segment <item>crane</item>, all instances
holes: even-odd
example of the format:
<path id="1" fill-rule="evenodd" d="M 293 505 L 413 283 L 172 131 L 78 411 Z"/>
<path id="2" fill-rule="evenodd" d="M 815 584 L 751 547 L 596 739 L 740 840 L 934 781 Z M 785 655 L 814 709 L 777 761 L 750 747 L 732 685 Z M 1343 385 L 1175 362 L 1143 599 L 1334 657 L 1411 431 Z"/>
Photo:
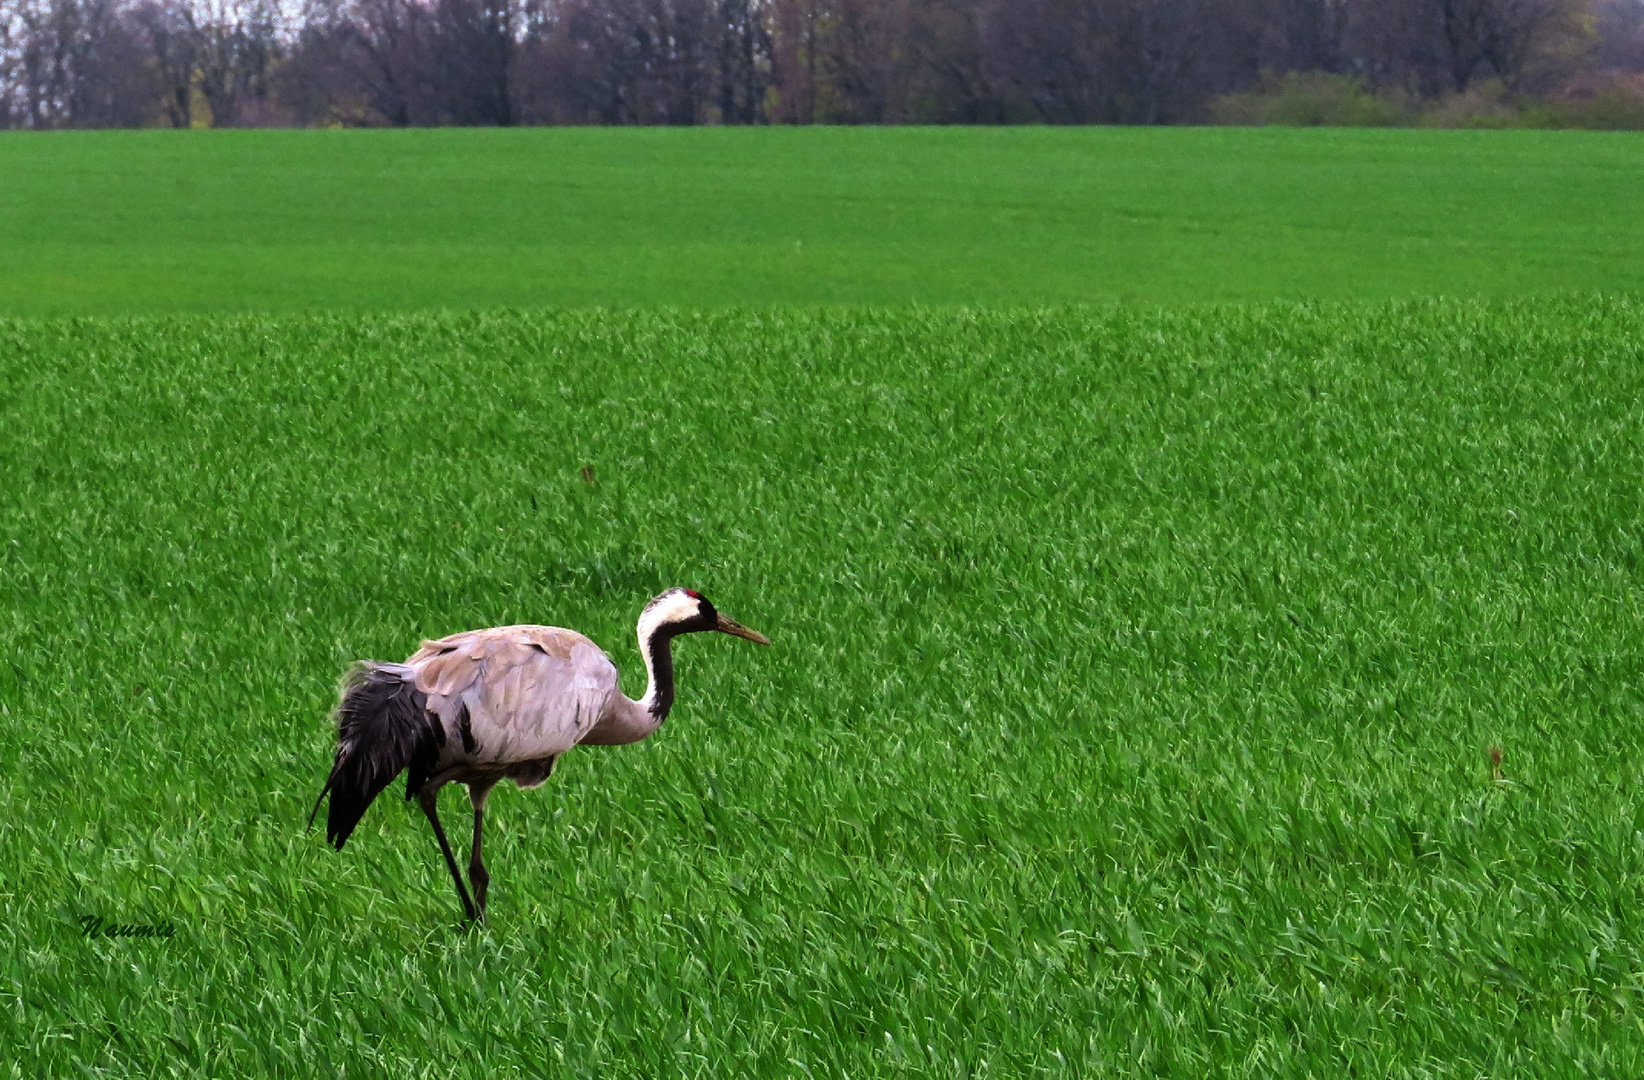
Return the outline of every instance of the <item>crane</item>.
<path id="1" fill-rule="evenodd" d="M 709 600 L 692 589 L 672 588 L 651 599 L 638 618 L 637 633 L 648 676 L 646 692 L 637 702 L 620 692 L 617 667 L 590 639 L 573 631 L 549 626 L 517 625 L 470 631 L 427 642 L 403 663 L 359 661 L 345 675 L 334 716 L 338 735 L 335 761 L 309 819 L 310 828 L 328 794 L 327 841 L 340 851 L 372 802 L 402 771 L 407 772 L 405 800 L 417 798 L 436 836 L 469 922 L 484 918 L 489 880 L 481 858 L 484 805 L 493 786 L 504 777 L 529 790 L 547 780 L 558 757 L 576 745 L 620 745 L 642 740 L 657 730 L 667 717 L 676 695 L 670 640 L 688 632 L 719 631 L 767 646 L 770 640 L 718 612 Z M 469 868 L 470 896 L 436 810 L 439 788 L 450 782 L 466 784 L 474 816 Z"/>

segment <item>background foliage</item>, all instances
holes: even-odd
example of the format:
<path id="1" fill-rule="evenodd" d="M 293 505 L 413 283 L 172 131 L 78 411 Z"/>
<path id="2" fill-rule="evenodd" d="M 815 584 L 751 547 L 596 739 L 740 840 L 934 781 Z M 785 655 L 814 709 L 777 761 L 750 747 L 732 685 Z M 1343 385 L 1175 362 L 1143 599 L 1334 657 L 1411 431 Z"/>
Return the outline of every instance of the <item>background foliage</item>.
<path id="1" fill-rule="evenodd" d="M 1644 103 L 1644 0 L 302 0 L 0 0 L 0 127 L 362 125 L 960 123 L 1163 124 L 1265 114 L 1215 108 L 1224 95 L 1267 91 L 1288 74 L 1334 77 L 1390 100 L 1420 102 L 1429 121 L 1468 126 L 1481 85 L 1530 126 L 1638 126 Z M 1363 122 L 1363 115 L 1344 112 L 1332 122 Z"/>

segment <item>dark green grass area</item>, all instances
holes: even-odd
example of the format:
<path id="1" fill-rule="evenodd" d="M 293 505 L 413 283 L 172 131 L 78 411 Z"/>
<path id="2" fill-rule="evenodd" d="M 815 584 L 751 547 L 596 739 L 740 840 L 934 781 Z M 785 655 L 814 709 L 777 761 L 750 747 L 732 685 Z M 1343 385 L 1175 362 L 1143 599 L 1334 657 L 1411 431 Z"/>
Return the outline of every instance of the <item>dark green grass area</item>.
<path id="1" fill-rule="evenodd" d="M 0 322 L 0 901 L 0 1041 L 20 1075 L 455 1076 L 1638 1076 L 1644 1069 L 1644 699 L 1640 699 L 1644 308 L 1631 301 L 1545 301 L 1142 311 L 541 314 Z M 715 635 L 680 642 L 681 701 L 660 734 L 633 748 L 576 750 L 543 789 L 491 799 L 492 922 L 467 933 L 425 822 L 390 789 L 340 856 L 302 824 L 329 763 L 334 683 L 353 657 L 403 658 L 423 636 L 521 620 L 575 626 L 605 645 L 640 691 L 632 620 L 654 590 L 691 585 L 776 642 L 769 650 Z M 77 918 L 175 926 L 171 940 L 83 938 Z M 449 791 L 445 810 L 460 836 L 465 802 Z"/>
<path id="2" fill-rule="evenodd" d="M 23 133 L 0 134 L 0 314 L 452 309 L 545 305 L 1036 304 L 1134 299 L 1171 304 L 1234 300 L 1391 298 L 1414 295 L 1519 296 L 1644 290 L 1644 139 L 1633 133 L 1226 129 L 828 129 L 309 131 Z"/>

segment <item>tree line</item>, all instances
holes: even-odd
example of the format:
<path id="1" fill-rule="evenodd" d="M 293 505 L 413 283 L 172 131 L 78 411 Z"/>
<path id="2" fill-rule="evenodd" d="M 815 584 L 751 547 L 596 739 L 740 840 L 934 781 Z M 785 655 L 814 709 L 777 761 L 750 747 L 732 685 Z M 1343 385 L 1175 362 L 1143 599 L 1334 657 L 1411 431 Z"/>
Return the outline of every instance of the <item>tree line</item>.
<path id="1" fill-rule="evenodd" d="M 1371 90 L 1441 99 L 1486 83 L 1514 94 L 1547 94 L 1586 79 L 1644 73 L 1644 0 L 0 0 L 0 127 L 45 129 L 138 126 L 934 123 L 1166 124 L 1202 121 L 1215 101 L 1294 72 L 1347 76 Z"/>

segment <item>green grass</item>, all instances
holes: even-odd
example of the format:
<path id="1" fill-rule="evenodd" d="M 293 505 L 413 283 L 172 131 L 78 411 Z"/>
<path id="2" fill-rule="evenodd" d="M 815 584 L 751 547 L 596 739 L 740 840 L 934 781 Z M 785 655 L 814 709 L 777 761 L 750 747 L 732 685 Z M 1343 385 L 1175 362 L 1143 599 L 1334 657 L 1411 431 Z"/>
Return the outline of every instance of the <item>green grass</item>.
<path id="1" fill-rule="evenodd" d="M 0 1035 L 12 1075 L 555 1076 L 1637 1076 L 1644 1068 L 1644 699 L 1640 698 L 1644 440 L 1644 306 L 1619 299 L 1048 312 L 615 313 L 187 318 L 0 322 L 0 903 Z M 346 661 L 405 656 L 423 635 L 526 619 L 578 627 L 608 647 L 638 692 L 632 619 L 654 589 L 691 584 L 777 644 L 693 638 L 680 645 L 681 701 L 663 731 L 638 747 L 575 751 L 543 790 L 492 797 L 492 922 L 467 933 L 425 824 L 390 792 L 339 856 L 301 825 L 330 760 L 325 714 Z M 175 924 L 171 940 L 85 939 L 76 918 Z M 1491 779 L 1488 746 L 1503 747 L 1505 782 Z"/>
<path id="2" fill-rule="evenodd" d="M 1503 297 L 1644 290 L 1644 137 L 1627 133 L 1015 128 L 924 129 L 513 130 L 11 133 L 0 135 L 0 314 L 456 309 L 552 305 L 1014 304 L 1391 298 L 1435 294 Z"/>

